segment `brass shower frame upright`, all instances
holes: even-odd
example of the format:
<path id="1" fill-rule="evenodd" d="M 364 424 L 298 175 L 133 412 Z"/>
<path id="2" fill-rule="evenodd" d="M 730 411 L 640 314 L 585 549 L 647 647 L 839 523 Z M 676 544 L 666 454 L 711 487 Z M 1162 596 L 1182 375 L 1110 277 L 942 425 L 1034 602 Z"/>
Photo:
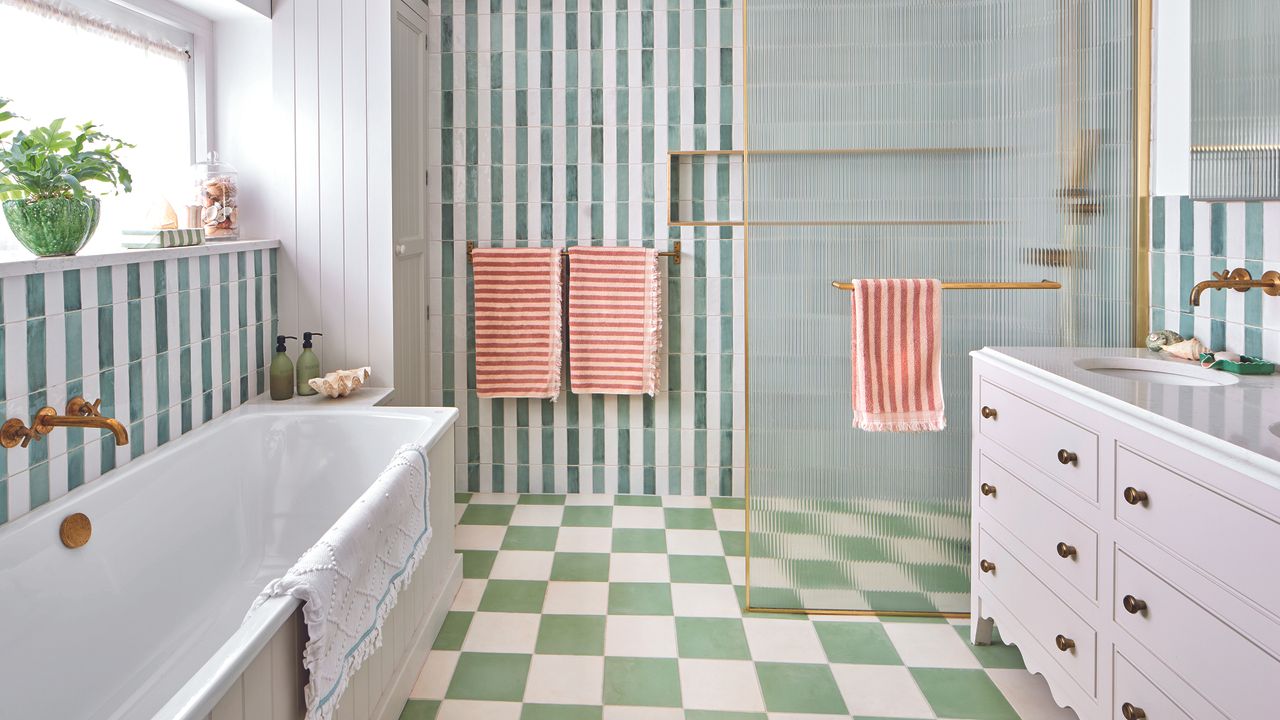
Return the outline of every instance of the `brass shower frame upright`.
<path id="1" fill-rule="evenodd" d="M 1131 196 L 1132 295 L 1134 343 L 1141 346 L 1150 321 L 1149 266 L 1151 86 L 1152 40 L 1152 0 L 1132 0 L 1134 31 Z M 750 429 L 750 353 L 743 359 L 746 388 L 744 414 L 746 426 L 744 482 L 745 504 L 745 611 L 761 613 L 894 617 L 967 618 L 969 613 L 755 607 L 751 602 Z M 747 53 L 749 46 L 748 0 L 742 0 L 744 141 L 743 158 L 743 242 L 744 266 L 749 267 L 750 242 L 750 113 Z M 744 282 L 744 346 L 749 347 L 749 305 L 750 281 Z"/>

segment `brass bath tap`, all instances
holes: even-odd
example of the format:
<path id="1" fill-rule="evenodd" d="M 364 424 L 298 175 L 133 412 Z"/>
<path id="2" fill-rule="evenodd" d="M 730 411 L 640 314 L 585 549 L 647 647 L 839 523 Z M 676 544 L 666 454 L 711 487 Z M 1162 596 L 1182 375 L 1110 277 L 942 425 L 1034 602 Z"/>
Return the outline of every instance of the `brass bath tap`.
<path id="1" fill-rule="evenodd" d="M 109 430 L 113 435 L 117 446 L 122 446 L 128 444 L 128 432 L 121 422 L 113 418 L 102 416 L 99 410 L 101 400 L 90 403 L 80 396 L 71 398 L 68 402 L 65 415 L 58 415 L 54 407 L 46 406 L 38 411 L 29 428 L 20 418 L 10 418 L 0 428 L 0 445 L 6 448 L 12 448 L 19 445 L 26 448 L 31 441 L 41 439 L 56 427 L 79 428 L 95 428 Z"/>
<path id="2" fill-rule="evenodd" d="M 1280 272 L 1274 271 L 1265 271 L 1259 280 L 1254 280 L 1248 270 L 1244 268 L 1237 268 L 1229 273 L 1225 272 L 1213 272 L 1214 279 L 1201 281 L 1194 286 L 1190 295 L 1190 305 L 1197 308 L 1200 304 L 1200 297 L 1206 289 L 1233 289 L 1239 292 L 1245 292 L 1253 288 L 1261 288 L 1267 295 L 1280 296 Z"/>

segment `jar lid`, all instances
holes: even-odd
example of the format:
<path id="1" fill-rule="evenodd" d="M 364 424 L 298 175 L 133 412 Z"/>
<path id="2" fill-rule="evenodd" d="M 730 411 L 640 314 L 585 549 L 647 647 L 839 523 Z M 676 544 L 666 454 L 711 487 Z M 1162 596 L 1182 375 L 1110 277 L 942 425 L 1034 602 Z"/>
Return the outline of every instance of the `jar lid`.
<path id="1" fill-rule="evenodd" d="M 211 151 L 207 154 L 206 161 L 195 163 L 193 167 L 199 172 L 216 175 L 219 174 L 231 174 L 236 173 L 235 168 L 228 163 L 221 161 L 219 154 L 215 151 Z"/>

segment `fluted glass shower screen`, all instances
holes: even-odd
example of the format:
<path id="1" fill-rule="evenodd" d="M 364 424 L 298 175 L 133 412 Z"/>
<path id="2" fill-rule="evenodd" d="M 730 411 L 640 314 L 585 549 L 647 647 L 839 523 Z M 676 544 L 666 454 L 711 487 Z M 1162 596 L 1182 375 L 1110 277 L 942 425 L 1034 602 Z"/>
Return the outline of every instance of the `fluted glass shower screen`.
<path id="1" fill-rule="evenodd" d="M 746 75 L 749 602 L 756 609 L 960 613 L 968 611 L 969 561 L 970 350 L 999 345 L 1127 346 L 1134 335 L 1134 16 L 1113 0 L 746 0 Z M 1061 290 L 944 291 L 942 341 L 947 430 L 934 433 L 868 433 L 851 428 L 850 297 L 830 284 L 858 277 L 938 278 L 944 281 L 1056 281 Z"/>

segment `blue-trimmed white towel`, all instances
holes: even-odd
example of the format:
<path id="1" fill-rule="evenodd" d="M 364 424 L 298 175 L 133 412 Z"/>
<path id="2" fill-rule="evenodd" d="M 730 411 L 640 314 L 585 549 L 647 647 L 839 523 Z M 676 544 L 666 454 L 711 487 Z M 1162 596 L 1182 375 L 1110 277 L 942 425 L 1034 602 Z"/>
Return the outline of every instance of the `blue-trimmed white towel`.
<path id="1" fill-rule="evenodd" d="M 330 720 L 350 679 L 366 659 L 381 645 L 381 627 L 402 588 L 407 585 L 431 538 L 428 501 L 429 469 L 423 446 L 403 445 L 379 477 L 309 551 L 282 577 L 270 582 L 255 601 L 254 609 L 272 597 L 291 596 L 301 600 L 308 637 L 302 662 L 310 674 L 305 693 L 308 720 Z"/>

